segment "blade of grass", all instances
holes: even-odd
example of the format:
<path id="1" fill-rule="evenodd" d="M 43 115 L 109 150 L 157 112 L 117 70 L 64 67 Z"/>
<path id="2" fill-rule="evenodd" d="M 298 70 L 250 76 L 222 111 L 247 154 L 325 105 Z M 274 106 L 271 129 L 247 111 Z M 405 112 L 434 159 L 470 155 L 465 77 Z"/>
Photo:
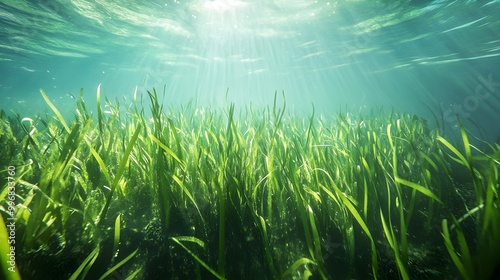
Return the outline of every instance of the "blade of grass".
<path id="1" fill-rule="evenodd" d="M 467 166 L 473 179 L 473 181 L 475 192 L 477 204 L 479 205 L 483 203 L 483 188 L 482 184 L 481 179 L 477 176 L 475 168 L 473 167 L 472 160 L 471 148 L 470 143 L 468 139 L 467 134 L 464 127 L 460 121 L 459 119 L 459 121 L 460 131 L 464 147 L 465 155 L 467 162 Z"/>
<path id="2" fill-rule="evenodd" d="M 311 206 L 307 205 L 308 214 L 309 218 L 311 231 L 313 239 L 312 239 L 315 251 L 316 261 L 316 262 L 318 266 L 318 271 L 323 280 L 328 278 L 325 274 L 323 255 L 321 249 L 321 245 L 318 231 Z"/>
<path id="3" fill-rule="evenodd" d="M 168 147 L 164 144 L 157 138 L 152 134 L 149 134 L 150 138 L 164 151 L 169 155 L 178 163 L 185 168 L 185 163 Z"/>
<path id="4" fill-rule="evenodd" d="M 85 279 L 86 274 L 92 265 L 93 265 L 99 254 L 99 247 L 96 247 L 86 258 L 80 265 L 74 273 L 70 276 L 69 280 Z"/>
<path id="5" fill-rule="evenodd" d="M 205 242 L 204 242 L 198 238 L 197 238 L 193 236 L 177 236 L 174 238 L 178 241 L 186 241 L 194 243 L 198 245 L 203 248 L 205 248 Z"/>
<path id="6" fill-rule="evenodd" d="M 114 272 L 121 267 L 136 255 L 139 249 L 136 249 L 135 251 L 130 254 L 118 263 L 105 272 L 99 279 L 100 280 L 106 279 L 109 276 L 113 274 L 113 272 Z"/>
<path id="7" fill-rule="evenodd" d="M 70 131 L 69 127 L 59 111 L 58 110 L 53 104 L 42 89 L 40 89 L 40 92 L 42 96 L 45 101 L 49 106 L 57 117 L 60 122 L 63 126 L 66 131 L 66 132 L 70 133 Z"/>
<path id="8" fill-rule="evenodd" d="M 301 266 L 309 264 L 316 265 L 316 261 L 315 263 L 313 260 L 306 258 L 301 258 L 296 261 L 282 274 L 281 279 L 288 279 L 288 277 L 292 276 L 293 273 Z"/>
<path id="9" fill-rule="evenodd" d="M 173 134 L 175 142 L 177 146 L 177 150 L 179 155 L 176 160 L 180 163 L 182 162 L 181 160 L 183 157 L 181 145 L 178 135 L 177 130 L 172 120 L 173 119 L 167 118 L 168 123 Z M 180 164 L 184 167 L 186 166 L 184 164 Z"/>
<path id="10" fill-rule="evenodd" d="M 97 88 L 96 97 L 98 121 L 99 132 L 100 132 L 102 136 L 103 133 L 103 114 L 101 104 L 101 91 L 100 93 L 101 84 L 99 84 Z"/>
<path id="11" fill-rule="evenodd" d="M 173 180 L 180 186 L 183 191 L 188 197 L 195 207 L 202 220 L 203 221 L 204 221 L 203 217 L 196 202 L 188 189 L 180 179 L 174 174 L 175 175 L 172 175 Z"/>
<path id="12" fill-rule="evenodd" d="M 214 276 L 218 279 L 222 280 L 225 279 L 224 276 L 223 276 L 218 273 L 208 265 L 195 254 L 190 250 L 175 237 L 170 237 L 173 241 L 179 245 L 185 250 L 201 265 Z M 183 238 L 185 240 L 186 240 L 184 236 Z M 198 244 L 200 243 L 196 242 L 194 242 Z M 193 239 L 196 239 L 194 236 Z"/>
<path id="13" fill-rule="evenodd" d="M 226 198 L 225 179 L 225 175 L 227 163 L 227 160 L 223 160 L 219 168 L 219 175 L 217 181 L 217 193 L 219 205 L 219 227 L 218 232 L 219 236 L 218 241 L 218 273 L 223 277 L 225 277 L 225 259 L 226 253 L 225 244 L 226 240 L 225 236 L 226 232 Z"/>
<path id="14" fill-rule="evenodd" d="M 433 194 L 431 190 L 415 183 L 408 181 L 398 177 L 395 177 L 395 181 L 401 184 L 411 188 L 434 200 L 442 204 L 442 201 L 434 194 Z"/>
<path id="15" fill-rule="evenodd" d="M 138 124 L 136 130 L 130 140 L 127 146 L 119 165 L 119 167 L 114 179 L 113 183 L 112 183 L 110 192 L 106 200 L 106 203 L 100 215 L 98 225 L 103 223 L 110 205 L 114 190 L 115 190 L 125 170 L 126 165 L 129 159 L 129 156 L 141 130 L 141 124 Z"/>
<path id="16" fill-rule="evenodd" d="M 406 265 L 402 259 L 399 251 L 399 247 L 397 237 L 396 237 L 392 228 L 388 226 L 385 220 L 382 210 L 380 210 L 380 216 L 382 223 L 384 233 L 389 244 L 395 254 L 396 264 L 401 277 L 404 280 L 409 280 L 410 278 L 407 270 Z"/>
<path id="17" fill-rule="evenodd" d="M 91 153 L 94 157 L 98 164 L 101 170 L 101 171 L 105 177 L 105 178 L 109 185 L 110 184 L 112 183 L 111 177 L 110 177 L 107 166 L 106 165 L 101 157 L 98 153 L 91 145 L 90 141 L 88 141 L 89 148 Z"/>
<path id="18" fill-rule="evenodd" d="M 469 167 L 468 164 L 468 162 L 464 156 L 450 143 L 447 140 L 440 136 L 439 135 L 436 139 L 444 145 L 457 156 L 458 159 L 452 157 L 452 159 L 453 159 L 459 163 L 467 167 Z"/>
<path id="19" fill-rule="evenodd" d="M 341 200 L 343 204 L 349 211 L 358 223 L 369 239 L 371 244 L 372 258 L 372 271 L 374 279 L 378 279 L 378 267 L 377 252 L 375 242 L 369 229 L 367 225 L 355 207 L 352 203 L 338 187 L 328 172 L 323 169 L 317 168 L 314 170 L 325 173 L 333 187 L 336 194 Z M 338 201 L 336 197 L 325 187 L 321 185 L 321 187 L 334 201 Z"/>
<path id="20" fill-rule="evenodd" d="M 498 170 L 493 161 L 490 161 L 488 166 L 489 170 L 486 179 L 486 196 L 484 205 L 485 205 L 483 222 L 482 231 L 482 236 L 486 236 L 488 230 L 492 225 L 494 230 L 499 230 L 500 226 L 499 215 L 500 211 L 497 204 L 498 198 Z M 496 231 L 493 231 L 494 236 L 500 237 L 500 232 Z"/>
<path id="21" fill-rule="evenodd" d="M 274 261 L 272 253 L 272 248 L 269 240 L 269 236 L 267 230 L 267 226 L 265 221 L 263 217 L 257 214 L 255 215 L 258 217 L 261 231 L 261 236 L 262 234 L 264 244 L 264 248 L 268 264 L 273 275 L 276 275 L 277 272 L 274 265 Z"/>
<path id="22" fill-rule="evenodd" d="M 442 221 L 442 236 L 445 242 L 445 245 L 449 254 L 452 259 L 453 262 L 463 278 L 466 280 L 470 280 L 474 279 L 473 275 L 471 273 L 470 269 L 467 269 L 465 264 L 461 261 L 460 257 L 456 252 L 453 245 L 448 228 L 447 221 L 448 220 L 444 219 Z M 464 244 L 465 246 L 466 248 L 466 244 Z"/>
<path id="23" fill-rule="evenodd" d="M 408 272 L 408 265 L 409 261 L 408 256 L 407 227 L 404 212 L 404 202 L 402 198 L 402 191 L 401 186 L 398 180 L 399 176 L 398 171 L 398 153 L 395 142 L 392 138 L 391 125 L 390 123 L 387 128 L 387 135 L 389 140 L 392 156 L 392 175 L 394 179 L 394 186 L 397 194 L 396 201 L 396 207 L 399 212 L 399 223 L 400 241 L 398 241 L 394 234 L 390 212 L 388 215 L 389 224 L 392 235 L 390 237 L 386 235 L 387 239 L 392 238 L 393 240 L 393 245 L 392 247 L 395 254 L 398 271 L 403 279 L 409 279 Z M 397 119 L 396 126 L 398 135 L 402 135 L 400 119 Z M 389 173 L 386 173 L 386 177 L 387 182 L 391 181 Z M 384 219 L 382 213 L 382 209 L 380 209 L 381 218 L 384 226 Z M 387 191 L 390 195 L 391 189 L 387 183 Z M 388 209 L 389 212 L 391 207 L 389 204 Z M 401 140 L 400 136 L 395 139 Z M 411 211 L 407 213 L 410 215 Z"/>
<path id="24" fill-rule="evenodd" d="M 119 214 L 116 218 L 115 222 L 114 235 L 113 249 L 112 253 L 113 257 L 117 256 L 118 254 L 118 248 L 120 241 L 121 222 L 120 221 L 121 214 Z"/>

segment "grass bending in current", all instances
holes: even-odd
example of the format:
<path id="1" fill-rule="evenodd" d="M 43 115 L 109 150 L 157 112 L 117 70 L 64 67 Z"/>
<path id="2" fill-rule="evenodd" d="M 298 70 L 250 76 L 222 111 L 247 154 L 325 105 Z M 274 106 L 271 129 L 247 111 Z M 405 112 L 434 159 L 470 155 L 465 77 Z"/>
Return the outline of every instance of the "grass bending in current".
<path id="1" fill-rule="evenodd" d="M 499 265 L 500 216 L 498 190 L 499 144 L 487 144 L 485 152 L 473 145 L 464 127 L 460 128 L 461 141 L 455 144 L 429 128 L 425 120 L 410 114 L 378 111 L 364 116 L 341 113 L 328 117 L 312 115 L 303 119 L 286 114 L 284 96 L 282 106 L 276 93 L 273 107 L 260 110 L 236 108 L 230 103 L 224 111 L 190 105 L 178 109 L 166 111 L 156 90 L 148 91 L 149 108 L 134 96 L 134 103 L 125 110 L 116 102 L 105 101 L 106 113 L 102 108 L 99 86 L 96 111 L 87 108 L 81 91 L 74 120 L 65 119 L 42 90 L 41 95 L 54 113 L 34 120 L 17 115 L 9 117 L 2 113 L 0 139 L 12 159 L 9 163 L 2 160 L 0 170 L 6 170 L 8 164 L 15 164 L 19 175 L 16 180 L 16 254 L 21 276 L 27 279 L 118 279 L 158 279 L 162 275 L 185 279 L 246 279 L 370 278 L 389 279 L 453 278 L 459 275 L 466 279 L 487 279 Z M 7 183 L 2 180 L 1 211 L 4 218 L 9 216 L 6 205 Z M 0 249 L 5 251 L 6 237 L 1 234 Z"/>

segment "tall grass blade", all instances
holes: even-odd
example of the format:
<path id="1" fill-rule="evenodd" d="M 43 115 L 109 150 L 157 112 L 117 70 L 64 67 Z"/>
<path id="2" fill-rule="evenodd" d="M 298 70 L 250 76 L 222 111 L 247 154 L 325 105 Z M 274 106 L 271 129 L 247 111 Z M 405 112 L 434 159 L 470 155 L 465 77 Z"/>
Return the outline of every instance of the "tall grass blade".
<path id="1" fill-rule="evenodd" d="M 80 265 L 74 273 L 70 276 L 69 280 L 85 279 L 85 277 L 88 271 L 93 265 L 97 258 L 99 254 L 99 247 L 96 247 L 85 259 Z"/>
<path id="2" fill-rule="evenodd" d="M 272 247 L 269 240 L 269 236 L 267 230 L 267 226 L 265 221 L 263 217 L 257 214 L 256 215 L 258 216 L 260 224 L 261 233 L 263 240 L 264 244 L 264 248 L 268 265 L 271 269 L 271 273 L 272 273 L 274 277 L 277 273 L 274 265 L 274 261 L 272 253 Z"/>
<path id="3" fill-rule="evenodd" d="M 150 138 L 164 151 L 169 155 L 178 163 L 185 168 L 185 163 L 168 147 L 164 144 L 157 138 L 152 134 L 149 134 Z"/>
<path id="4" fill-rule="evenodd" d="M 119 255 L 118 254 L 118 249 L 120 242 L 121 224 L 120 220 L 121 214 L 119 214 L 115 220 L 114 233 L 114 238 L 112 255 L 115 256 Z"/>
<path id="5" fill-rule="evenodd" d="M 301 258 L 296 261 L 285 271 L 283 273 L 281 277 L 281 279 L 288 279 L 288 277 L 292 276 L 293 273 L 301 266 L 307 265 L 309 264 L 316 265 L 316 261 L 315 263 L 313 260 L 306 258 Z"/>
<path id="6" fill-rule="evenodd" d="M 136 255 L 139 249 L 136 249 L 135 251 L 130 254 L 118 263 L 112 267 L 102 275 L 99 279 L 99 280 L 103 280 L 107 278 L 108 276 L 112 275 L 115 271 L 121 267 Z"/>
<path id="7" fill-rule="evenodd" d="M 336 194 L 341 200 L 343 204 L 349 211 L 358 223 L 369 239 L 371 244 L 372 260 L 372 271 L 374 279 L 378 279 L 378 261 L 377 252 L 374 239 L 373 238 L 371 232 L 363 219 L 355 207 L 352 203 L 338 187 L 331 177 L 327 171 L 318 168 L 317 170 L 322 172 L 326 174 L 330 181 L 333 187 Z M 333 200 L 338 202 L 333 193 L 329 191 L 326 187 L 322 186 L 321 187 Z"/>
<path id="8" fill-rule="evenodd" d="M 111 177 L 110 177 L 107 166 L 106 165 L 101 157 L 98 153 L 91 145 L 90 140 L 88 143 L 91 154 L 93 155 L 99 166 L 101 171 L 105 177 L 105 178 L 109 185 L 110 184 L 112 183 Z"/>
<path id="9" fill-rule="evenodd" d="M 113 194 L 125 170 L 125 168 L 129 159 L 129 156 L 135 143 L 137 140 L 139 133 L 141 129 L 141 124 L 138 125 L 125 150 L 122 158 L 119 165 L 118 170 L 113 181 L 110 192 L 106 200 L 106 203 L 103 209 L 99 218 L 99 224 L 103 223 L 110 205 Z"/>
<path id="10" fill-rule="evenodd" d="M 316 262 L 318 266 L 318 271 L 323 280 L 328 278 L 325 274 L 324 264 L 323 257 L 319 235 L 314 217 L 312 208 L 308 204 L 307 206 L 308 214 L 310 223 L 310 227 L 312 235 L 312 239 L 314 247 L 315 253 L 314 251 L 315 255 Z"/>
<path id="11" fill-rule="evenodd" d="M 45 101 L 49 106 L 57 117 L 60 122 L 63 126 L 66 131 L 66 132 L 70 133 L 70 131 L 69 127 L 59 111 L 53 104 L 45 93 L 41 88 L 40 91 L 40 92 L 42 96 Z"/>
<path id="12" fill-rule="evenodd" d="M 444 145 L 457 156 L 458 159 L 452 158 L 453 159 L 457 162 L 467 167 L 469 167 L 468 161 L 466 159 L 454 146 L 445 139 L 440 136 L 439 135 L 436 139 Z"/>
<path id="13" fill-rule="evenodd" d="M 445 242 L 445 245 L 449 254 L 452 259 L 453 262 L 457 268 L 461 275 L 465 280 L 471 280 L 475 279 L 473 276 L 473 274 L 470 269 L 471 268 L 467 269 L 465 264 L 460 259 L 460 257 L 456 252 L 454 248 L 448 228 L 447 221 L 448 220 L 444 219 L 442 221 L 442 236 Z M 466 258 L 470 259 L 470 255 Z"/>
<path id="14" fill-rule="evenodd" d="M 185 250 L 201 265 L 214 276 L 218 279 L 222 280 L 225 279 L 224 276 L 223 276 L 218 273 L 213 269 L 209 266 L 195 254 L 190 250 L 175 237 L 170 237 L 173 241 L 179 245 Z M 200 243 L 196 242 L 194 242 L 198 244 Z"/>
<path id="15" fill-rule="evenodd" d="M 401 277 L 404 280 L 408 280 L 410 279 L 406 266 L 405 262 L 401 259 L 401 255 L 399 251 L 399 246 L 397 238 L 394 233 L 393 227 L 389 227 L 386 222 L 383 214 L 381 210 L 380 211 L 380 217 L 381 219 L 384 232 L 389 244 L 393 251 L 395 255 L 396 264 Z"/>
<path id="16" fill-rule="evenodd" d="M 99 84 L 97 88 L 96 97 L 97 108 L 98 124 L 99 130 L 102 136 L 103 130 L 103 114 L 101 104 L 101 94 L 100 87 L 101 89 L 101 84 Z"/>
<path id="17" fill-rule="evenodd" d="M 436 201 L 442 204 L 442 201 L 434 194 L 433 194 L 431 190 L 415 183 L 405 180 L 399 177 L 397 177 L 396 176 L 395 181 L 401 184 L 411 188 Z"/>
<path id="18" fill-rule="evenodd" d="M 203 221 L 203 217 L 198 206 L 191 193 L 181 180 L 174 174 L 175 175 L 172 175 L 173 180 L 180 186 L 182 190 L 188 197 L 191 202 L 192 202 L 201 218 Z"/>

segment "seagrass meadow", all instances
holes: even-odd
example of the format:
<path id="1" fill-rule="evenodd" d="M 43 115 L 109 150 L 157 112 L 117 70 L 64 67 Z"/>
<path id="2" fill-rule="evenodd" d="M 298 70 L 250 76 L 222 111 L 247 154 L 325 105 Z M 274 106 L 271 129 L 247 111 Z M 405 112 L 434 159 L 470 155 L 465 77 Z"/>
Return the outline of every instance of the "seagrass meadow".
<path id="1" fill-rule="evenodd" d="M 142 96 L 136 92 L 133 104 L 120 105 L 118 101 L 101 101 L 101 92 L 97 89 L 97 108 L 88 108 L 81 92 L 72 118 L 65 118 L 41 90 L 41 97 L 52 111 L 34 119 L 2 112 L 0 135 L 2 150 L 0 171 L 4 174 L 15 165 L 15 235 L 16 273 L 9 271 L 7 220 L 10 216 L 8 201 L 10 181 L 2 177 L 0 238 L 3 279 L 407 279 L 491 279 L 498 274 L 500 255 L 500 217 L 498 169 L 500 165 L 500 145 L 481 142 L 460 125 L 460 137 L 452 141 L 440 135 L 439 129 L 422 118 L 402 112 L 378 110 L 364 115 L 345 112 L 327 116 L 313 114 L 303 119 L 287 112 L 285 95 L 275 94 L 273 106 L 260 110 L 228 104 L 225 109 L 213 109 L 190 103 L 178 108 L 163 108 L 162 94 L 153 89 Z"/>

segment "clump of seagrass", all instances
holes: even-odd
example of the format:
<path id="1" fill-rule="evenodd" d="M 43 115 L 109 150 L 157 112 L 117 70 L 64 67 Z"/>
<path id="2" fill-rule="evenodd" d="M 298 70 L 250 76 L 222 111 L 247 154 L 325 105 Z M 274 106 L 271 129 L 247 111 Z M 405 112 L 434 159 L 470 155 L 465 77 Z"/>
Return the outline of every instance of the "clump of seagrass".
<path id="1" fill-rule="evenodd" d="M 406 113 L 375 111 L 366 115 L 343 113 L 327 116 L 317 116 L 315 110 L 307 119 L 287 113 L 285 100 L 279 105 L 279 95 L 275 94 L 273 105 L 264 109 L 238 108 L 232 103 L 221 109 L 197 107 L 192 104 L 183 107 L 165 108 L 160 94 L 153 90 L 147 93 L 149 104 L 144 105 L 135 92 L 132 105 L 124 107 L 107 99 L 101 105 L 101 95 L 98 87 L 96 109 L 89 110 L 81 92 L 74 119 L 65 119 L 42 90 L 42 96 L 52 111 L 52 117 L 38 119 L 36 129 L 15 131 L 23 146 L 23 156 L 34 159 L 19 179 L 18 211 L 19 246 L 38 260 L 43 247 L 46 255 L 76 252 L 72 264 L 51 273 L 63 278 L 150 278 L 160 274 L 185 279 L 298 278 L 377 278 L 398 277 L 402 279 L 418 278 L 424 275 L 459 275 L 466 279 L 486 278 L 492 273 L 500 258 L 492 245 L 499 244 L 500 218 L 498 195 L 498 168 L 500 164 L 500 145 L 491 143 L 487 154 L 470 142 L 466 128 L 460 127 L 460 143 L 453 144 L 428 125 L 426 120 Z M 46 274 L 41 267 L 53 267 L 54 263 L 43 266 L 27 262 L 20 272 L 35 278 Z M 464 203 L 456 177 L 458 172 L 472 189 L 474 201 Z M 414 269 L 413 264 L 433 263 L 433 267 Z"/>

